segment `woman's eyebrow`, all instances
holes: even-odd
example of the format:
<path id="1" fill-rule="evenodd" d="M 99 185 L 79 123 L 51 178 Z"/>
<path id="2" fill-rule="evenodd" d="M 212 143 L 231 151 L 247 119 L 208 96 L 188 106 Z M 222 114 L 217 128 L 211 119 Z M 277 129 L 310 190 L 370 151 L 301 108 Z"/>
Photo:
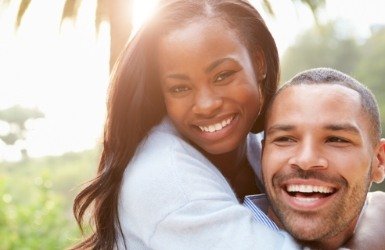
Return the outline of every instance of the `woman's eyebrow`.
<path id="1" fill-rule="evenodd" d="M 238 63 L 237 61 L 232 58 L 226 57 L 224 58 L 222 58 L 217 60 L 212 63 L 205 69 L 205 73 L 208 73 L 221 64 L 226 61 L 232 61 L 236 63 Z"/>
<path id="2" fill-rule="evenodd" d="M 165 79 L 167 78 L 171 78 L 181 80 L 189 80 L 189 77 L 187 75 L 176 73 L 173 73 L 166 75 Z"/>
<path id="3" fill-rule="evenodd" d="M 227 61 L 231 61 L 237 63 L 238 65 L 238 62 L 232 58 L 228 57 L 226 57 L 217 60 L 213 62 L 205 69 L 205 73 L 209 73 L 210 72 L 218 66 L 223 63 Z M 171 78 L 181 80 L 189 80 L 189 78 L 187 75 L 178 73 L 172 73 L 167 75 L 166 74 L 165 78 Z"/>

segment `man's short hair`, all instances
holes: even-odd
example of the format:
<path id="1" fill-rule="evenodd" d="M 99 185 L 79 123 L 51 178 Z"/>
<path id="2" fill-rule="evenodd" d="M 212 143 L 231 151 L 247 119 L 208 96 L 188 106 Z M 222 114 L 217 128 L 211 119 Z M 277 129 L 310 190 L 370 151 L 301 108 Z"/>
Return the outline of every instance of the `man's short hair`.
<path id="1" fill-rule="evenodd" d="M 375 97 L 371 91 L 364 85 L 357 80 L 352 77 L 337 70 L 329 68 L 315 68 L 301 72 L 296 75 L 282 86 L 277 92 L 275 96 L 270 103 L 266 117 L 269 117 L 270 107 L 274 101 L 281 91 L 292 86 L 305 84 L 309 85 L 316 84 L 335 84 L 339 85 L 344 86 L 355 91 L 359 94 L 361 101 L 361 106 L 366 114 L 367 114 L 370 121 L 371 127 L 370 135 L 372 140 L 373 144 L 377 144 L 381 137 L 381 127 L 379 111 L 378 105 Z"/>

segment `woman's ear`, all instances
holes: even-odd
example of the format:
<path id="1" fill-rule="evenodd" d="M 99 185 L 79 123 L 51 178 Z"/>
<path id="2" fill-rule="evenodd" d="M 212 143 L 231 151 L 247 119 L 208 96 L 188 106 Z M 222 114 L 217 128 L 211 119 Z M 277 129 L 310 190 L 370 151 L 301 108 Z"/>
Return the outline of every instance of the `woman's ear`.
<path id="1" fill-rule="evenodd" d="M 256 76 L 258 83 L 262 82 L 266 78 L 267 70 L 266 59 L 263 50 L 260 48 L 258 48 L 258 49 L 254 51 L 252 60 L 254 63 L 254 65 Z"/>
<path id="2" fill-rule="evenodd" d="M 372 181 L 377 182 L 375 183 L 380 183 L 384 180 L 385 176 L 385 139 L 383 138 L 382 138 L 379 143 L 379 144 L 376 149 L 375 154 L 375 161 L 373 162 L 372 171 Z"/>
<path id="3" fill-rule="evenodd" d="M 264 109 L 264 104 L 265 100 L 264 99 L 263 86 L 264 86 L 263 82 L 265 81 L 267 72 L 266 61 L 264 53 L 262 49 L 258 48 L 252 52 L 252 61 L 258 86 L 259 92 L 259 111 L 255 122 L 254 123 L 252 129 L 251 127 L 251 132 L 255 133 L 259 133 L 263 130 L 264 112 L 263 107 Z"/>

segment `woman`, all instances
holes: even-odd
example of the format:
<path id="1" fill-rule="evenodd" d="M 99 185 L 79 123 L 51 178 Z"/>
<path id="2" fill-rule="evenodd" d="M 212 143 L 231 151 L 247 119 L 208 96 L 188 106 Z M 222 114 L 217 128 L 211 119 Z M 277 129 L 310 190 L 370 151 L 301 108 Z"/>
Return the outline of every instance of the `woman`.
<path id="1" fill-rule="evenodd" d="M 252 215 L 240 202 L 246 194 L 259 193 L 263 187 L 255 176 L 259 171 L 259 137 L 248 132 L 260 132 L 263 119 L 264 103 L 268 102 L 277 87 L 279 67 L 276 45 L 259 13 L 248 2 L 235 0 L 213 1 L 164 1 L 150 23 L 145 24 L 129 44 L 116 65 L 111 84 L 108 103 L 108 114 L 104 135 L 104 146 L 97 176 L 76 198 L 74 208 L 76 218 L 81 225 L 86 210 L 92 205 L 96 232 L 78 246 L 100 249 L 122 248 L 135 249 L 254 249 L 259 247 L 277 249 L 293 245 L 287 234 L 274 232 L 253 220 Z M 254 154 L 247 159 L 246 152 L 254 150 Z"/>
<path id="2" fill-rule="evenodd" d="M 171 0 L 162 2 L 152 21 L 144 25 L 137 35 L 132 39 L 118 61 L 112 75 L 108 103 L 108 114 L 105 126 L 103 150 L 97 176 L 76 198 L 74 206 L 75 216 L 80 226 L 90 208 L 95 230 L 91 236 L 74 248 L 112 249 L 296 249 L 296 245 L 286 233 L 273 231 L 253 219 L 253 214 L 240 204 L 246 194 L 260 193 L 264 189 L 260 181 L 260 135 L 249 133 L 261 131 L 265 108 L 277 88 L 279 69 L 278 55 L 275 42 L 258 12 L 247 1 L 235 0 Z"/>

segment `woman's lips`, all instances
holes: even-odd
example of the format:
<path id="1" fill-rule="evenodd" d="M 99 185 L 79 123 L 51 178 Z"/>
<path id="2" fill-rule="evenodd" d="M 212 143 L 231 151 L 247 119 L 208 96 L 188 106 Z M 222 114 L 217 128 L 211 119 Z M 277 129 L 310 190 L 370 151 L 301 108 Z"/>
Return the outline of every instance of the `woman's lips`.
<path id="1" fill-rule="evenodd" d="M 222 130 L 222 129 L 230 124 L 233 120 L 235 116 L 236 115 L 232 115 L 231 117 L 226 118 L 219 122 L 214 123 L 209 125 L 200 125 L 198 126 L 201 131 L 211 133 Z"/>

